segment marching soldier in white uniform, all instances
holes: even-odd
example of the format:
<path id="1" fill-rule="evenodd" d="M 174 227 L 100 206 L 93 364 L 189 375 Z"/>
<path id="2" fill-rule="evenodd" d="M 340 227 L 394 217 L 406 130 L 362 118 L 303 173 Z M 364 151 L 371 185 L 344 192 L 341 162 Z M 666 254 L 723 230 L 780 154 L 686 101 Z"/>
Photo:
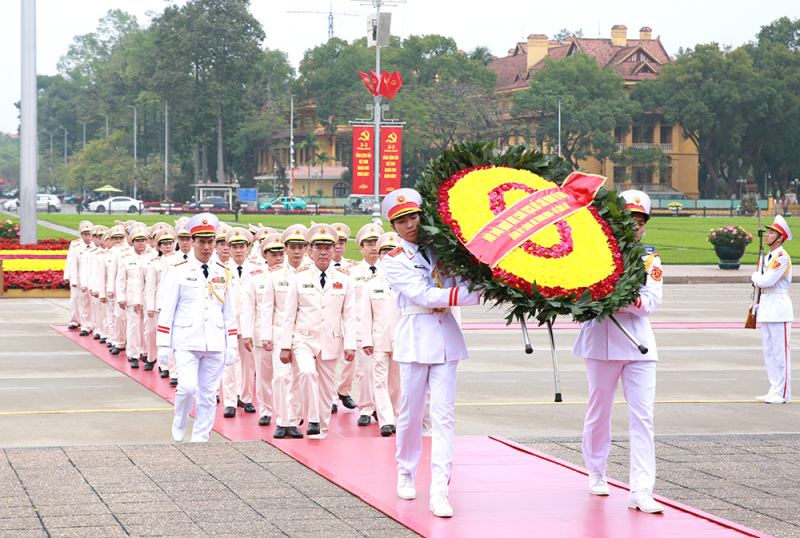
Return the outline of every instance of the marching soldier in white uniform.
<path id="1" fill-rule="evenodd" d="M 363 286 L 360 314 L 361 318 L 361 343 L 364 353 L 372 358 L 372 374 L 374 399 L 381 435 L 386 437 L 395 432 L 396 412 L 400 407 L 400 384 L 398 363 L 392 357 L 394 342 L 394 328 L 398 325 L 401 316 L 391 288 L 386 280 L 383 270 L 379 268 L 376 273 L 366 277 Z M 382 235 L 378 240 L 376 245 L 381 259 L 399 245 L 399 239 L 395 233 L 390 232 Z"/>
<path id="2" fill-rule="evenodd" d="M 146 315 L 145 324 L 146 331 L 150 333 L 148 355 L 154 359 L 145 366 L 145 371 L 155 363 L 157 355 L 156 330 L 160 308 L 162 287 L 165 270 L 165 266 L 171 262 L 176 238 L 174 231 L 170 227 L 159 230 L 154 240 L 158 255 L 149 261 L 146 269 L 144 298 Z M 169 378 L 168 368 L 161 368 L 161 378 Z"/>
<path id="3" fill-rule="evenodd" d="M 299 382 L 309 423 L 307 434 L 326 437 L 331 413 L 331 395 L 334 389 L 334 380 L 337 361 L 342 358 L 348 362 L 353 361 L 355 354 L 355 315 L 354 293 L 348 271 L 331 265 L 333 249 L 337 236 L 336 232 L 329 224 L 318 224 L 309 229 L 305 240 L 312 245 L 311 256 L 314 263 L 298 270 L 290 284 L 287 295 L 280 344 L 280 360 L 285 363 L 296 361 L 299 372 Z"/>
<path id="4" fill-rule="evenodd" d="M 187 227 L 192 235 L 194 254 L 171 268 L 164 283 L 157 331 L 158 361 L 162 368 L 167 368 L 173 349 L 179 374 L 179 382 L 175 397 L 175 416 L 172 426 L 173 439 L 183 441 L 190 412 L 195 405 L 195 418 L 191 442 L 206 442 L 214 423 L 216 402 L 215 395 L 225 364 L 233 364 L 236 360 L 238 342 L 235 303 L 230 285 L 230 273 L 223 265 L 212 260 L 218 218 L 212 214 L 202 213 L 189 220 Z"/>
<path id="5" fill-rule="evenodd" d="M 341 360 L 341 370 L 339 382 L 334 391 L 332 398 L 332 413 L 338 412 L 338 402 L 341 401 L 343 406 L 349 409 L 353 409 L 357 406 L 351 395 L 352 387 L 356 372 L 356 360 L 349 362 Z M 338 238 L 334 246 L 332 260 L 333 267 L 340 267 L 349 270 L 358 263 L 355 260 L 344 258 L 344 255 L 351 232 L 350 228 L 346 224 L 340 223 L 335 223 L 330 225 L 337 232 Z"/>
<path id="6" fill-rule="evenodd" d="M 146 229 L 142 227 L 135 227 L 130 234 L 130 239 L 133 245 L 133 249 L 120 256 L 117 272 L 115 294 L 119 308 L 125 312 L 127 325 L 126 340 L 126 352 L 131 368 L 137 368 L 144 352 L 143 331 L 144 278 L 143 269 L 145 260 L 143 256 L 147 245 Z"/>
<path id="7" fill-rule="evenodd" d="M 86 271 L 89 262 L 89 258 L 88 254 L 94 246 L 92 242 L 92 233 L 93 225 L 87 220 L 79 229 L 84 244 L 77 249 L 77 253 L 75 271 L 70 271 L 70 274 L 76 276 L 75 280 L 78 284 L 77 290 L 79 299 L 78 303 L 81 329 L 80 336 L 86 336 L 92 333 L 93 329 L 92 322 L 90 298 L 90 293 L 88 287 L 88 271 Z"/>
<path id="8" fill-rule="evenodd" d="M 414 189 L 398 189 L 388 194 L 382 204 L 382 215 L 387 218 L 401 240 L 400 245 L 383 259 L 382 266 L 403 315 L 395 331 L 394 359 L 399 362 L 402 389 L 401 404 L 397 425 L 398 496 L 404 499 L 416 498 L 415 478 L 422 453 L 423 419 L 427 393 L 430 389 L 430 410 L 432 430 L 430 509 L 438 517 L 452 517 L 453 511 L 448 501 L 449 482 L 452 470 L 454 439 L 454 412 L 458 360 L 468 358 L 466 345 L 458 322 L 450 311 L 450 307 L 476 305 L 480 303 L 480 293 L 469 291 L 465 283 L 441 273 L 437 255 L 426 248 L 420 248 L 417 244 L 421 197 Z"/>
<path id="9" fill-rule="evenodd" d="M 589 398 L 583 432 L 583 452 L 590 479 L 590 493 L 603 496 L 610 494 L 606 478 L 606 466 L 611 443 L 611 416 L 617 386 L 620 378 L 629 413 L 630 459 L 630 490 L 628 507 L 650 513 L 662 513 L 664 508 L 651 497 L 655 481 L 655 453 L 653 415 L 655 398 L 657 350 L 654 336 L 647 317 L 657 310 L 662 301 L 662 272 L 660 260 L 656 254 L 649 254 L 644 259 L 647 277 L 636 301 L 617 312 L 614 317 L 640 342 L 648 348 L 648 353 L 643 355 L 624 333 L 609 320 L 601 322 L 594 320 L 584 324 L 571 353 L 585 360 L 589 390 Z M 644 228 L 649 219 L 651 204 L 649 196 L 642 191 L 629 190 L 621 193 L 636 222 L 638 230 L 637 240 L 644 236 Z"/>
<path id="10" fill-rule="evenodd" d="M 89 247 L 90 242 L 90 232 L 83 232 L 87 227 L 91 230 L 92 224 L 90 221 L 84 220 L 79 223 L 79 227 L 80 237 L 71 241 L 68 251 L 64 274 L 64 279 L 70 283 L 70 321 L 68 327 L 69 330 L 77 329 L 80 325 L 80 312 L 79 308 L 80 296 L 79 278 L 77 272 L 77 257 L 80 251 Z"/>
<path id="11" fill-rule="evenodd" d="M 757 312 L 757 319 L 761 325 L 761 329 L 764 359 L 770 385 L 769 392 L 756 398 L 771 404 L 787 403 L 791 402 L 791 359 L 790 346 L 791 324 L 793 320 L 793 305 L 788 293 L 792 279 L 792 266 L 790 257 L 783 247 L 783 243 L 792 239 L 792 234 L 784 218 L 780 215 L 775 217 L 774 224 L 767 226 L 765 241 L 770 250 L 764 261 L 762 272 L 754 272 L 751 277 L 753 284 L 763 290 Z"/>

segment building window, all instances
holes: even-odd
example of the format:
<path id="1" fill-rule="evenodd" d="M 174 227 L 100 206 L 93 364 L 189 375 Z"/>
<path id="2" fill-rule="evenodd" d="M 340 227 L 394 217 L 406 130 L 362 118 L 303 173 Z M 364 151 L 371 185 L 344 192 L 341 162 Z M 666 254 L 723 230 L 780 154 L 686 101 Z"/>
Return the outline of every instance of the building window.
<path id="1" fill-rule="evenodd" d="M 672 159 L 669 157 L 667 157 L 669 164 L 665 167 L 660 170 L 660 182 L 663 184 L 672 185 Z"/>
<path id="2" fill-rule="evenodd" d="M 621 144 L 625 142 L 622 127 L 618 126 L 616 127 L 615 128 L 614 133 L 615 143 L 620 144 Z"/>
<path id="3" fill-rule="evenodd" d="M 614 166 L 613 173 L 613 177 L 614 183 L 623 183 L 625 179 L 625 175 L 626 169 L 622 166 Z"/>
<path id="4" fill-rule="evenodd" d="M 650 126 L 633 126 L 632 131 L 632 144 L 653 144 L 654 127 Z"/>
<path id="5" fill-rule="evenodd" d="M 345 182 L 342 181 L 335 183 L 332 189 L 332 196 L 338 198 L 347 197 L 349 193 L 349 185 Z"/>
<path id="6" fill-rule="evenodd" d="M 672 126 L 660 126 L 660 144 L 672 144 L 672 130 L 673 130 Z"/>
<path id="7" fill-rule="evenodd" d="M 635 183 L 644 184 L 653 184 L 653 166 L 647 166 L 645 167 L 638 167 L 634 168 L 634 175 Z"/>
<path id="8" fill-rule="evenodd" d="M 347 138 L 338 138 L 335 145 L 336 161 L 338 166 L 349 167 L 351 160 L 352 148 L 351 139 Z"/>

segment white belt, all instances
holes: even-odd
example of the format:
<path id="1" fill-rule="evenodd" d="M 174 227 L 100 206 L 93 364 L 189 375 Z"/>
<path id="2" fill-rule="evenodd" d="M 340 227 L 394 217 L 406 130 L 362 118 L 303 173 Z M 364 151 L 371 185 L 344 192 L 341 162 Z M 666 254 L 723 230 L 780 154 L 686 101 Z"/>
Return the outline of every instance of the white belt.
<path id="1" fill-rule="evenodd" d="M 449 312 L 449 308 L 439 308 L 433 309 L 415 305 L 402 308 L 402 316 L 417 315 L 425 314 L 444 313 Z"/>
<path id="2" fill-rule="evenodd" d="M 765 288 L 767 289 L 762 289 L 762 293 L 777 294 L 786 294 L 788 293 L 788 289 L 784 288 Z"/>

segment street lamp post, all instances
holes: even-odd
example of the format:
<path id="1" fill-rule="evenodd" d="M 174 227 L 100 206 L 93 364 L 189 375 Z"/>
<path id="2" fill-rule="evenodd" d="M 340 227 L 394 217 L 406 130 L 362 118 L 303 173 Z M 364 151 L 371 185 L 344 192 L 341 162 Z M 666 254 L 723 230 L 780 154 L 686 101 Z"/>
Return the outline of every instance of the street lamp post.
<path id="1" fill-rule="evenodd" d="M 136 106 L 126 105 L 134 110 L 134 187 L 133 198 L 137 200 L 137 175 L 136 171 L 137 167 L 137 146 L 138 130 L 137 115 L 138 111 Z"/>
<path id="2" fill-rule="evenodd" d="M 108 115 L 102 114 L 100 114 L 100 115 L 105 117 L 106 123 L 106 140 L 108 140 L 109 136 L 109 119 Z"/>
<path id="3" fill-rule="evenodd" d="M 739 199 L 741 202 L 742 198 L 742 186 L 746 183 L 746 179 L 742 178 L 736 179 L 739 186 Z"/>
<path id="4" fill-rule="evenodd" d="M 48 130 L 44 129 L 42 130 L 50 135 L 50 162 L 49 171 L 52 176 L 53 170 L 53 133 Z"/>
<path id="5" fill-rule="evenodd" d="M 78 121 L 83 125 L 83 144 L 82 149 L 84 149 L 85 151 L 86 145 L 86 122 L 82 122 Z M 85 185 L 85 181 L 86 180 L 82 179 L 83 193 L 83 199 L 85 200 L 86 196 Z"/>
<path id="6" fill-rule="evenodd" d="M 67 140 L 68 130 L 62 126 L 58 126 L 64 131 L 64 161 L 65 167 L 67 164 L 68 153 L 67 144 Z"/>

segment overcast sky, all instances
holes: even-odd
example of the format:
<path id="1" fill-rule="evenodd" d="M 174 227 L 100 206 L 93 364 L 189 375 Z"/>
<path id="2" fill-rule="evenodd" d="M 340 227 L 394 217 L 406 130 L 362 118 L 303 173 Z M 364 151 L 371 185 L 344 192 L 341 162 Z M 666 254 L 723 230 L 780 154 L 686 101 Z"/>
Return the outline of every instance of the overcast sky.
<path id="1" fill-rule="evenodd" d="M 627 25 L 629 37 L 636 38 L 642 25 L 652 27 L 654 37 L 659 36 L 669 54 L 674 55 L 680 47 L 687 48 L 699 43 L 715 42 L 737 46 L 752 40 L 761 27 L 782 16 L 800 18 L 800 0 L 768 0 L 754 4 L 751 0 L 697 0 L 688 4 L 682 4 L 636 0 L 572 0 L 568 2 L 534 2 L 530 0 L 506 0 L 491 2 L 440 0 L 409 0 L 394 7 L 385 8 L 393 13 L 392 34 L 401 36 L 435 34 L 454 37 L 460 49 L 468 51 L 479 45 L 488 46 L 493 54 L 501 56 L 530 33 L 544 33 L 551 36 L 561 29 L 582 30 L 585 37 L 610 37 L 610 28 L 617 23 Z M 37 0 L 37 73 L 50 75 L 57 74 L 57 63 L 75 36 L 94 31 L 100 18 L 114 7 L 135 15 L 143 25 L 149 21 L 147 11 L 160 12 L 172 0 Z M 265 47 L 286 51 L 295 68 L 306 50 L 327 40 L 327 15 L 331 0 L 251 0 L 252 12 L 263 24 L 266 35 Z M 18 115 L 15 105 L 20 95 L 20 0 L 0 0 L 0 132 L 17 133 Z M 352 0 L 332 0 L 333 12 L 351 15 L 335 15 L 334 28 L 335 36 L 351 41 L 365 35 L 366 17 L 374 8 Z M 323 14 L 292 14 L 289 10 L 319 11 Z"/>

